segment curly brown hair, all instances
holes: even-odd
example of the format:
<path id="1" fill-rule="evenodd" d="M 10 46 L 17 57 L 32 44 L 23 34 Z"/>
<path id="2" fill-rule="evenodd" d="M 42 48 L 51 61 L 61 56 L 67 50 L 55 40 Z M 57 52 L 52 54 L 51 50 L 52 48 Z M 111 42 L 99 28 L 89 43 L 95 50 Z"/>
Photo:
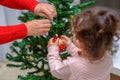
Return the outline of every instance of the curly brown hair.
<path id="1" fill-rule="evenodd" d="M 100 57 L 101 54 L 105 54 L 105 51 L 110 51 L 112 50 L 113 40 L 114 42 L 114 37 L 118 37 L 116 38 L 119 39 L 119 36 L 117 32 L 118 25 L 120 21 L 119 19 L 119 15 L 114 11 L 106 8 L 98 7 L 94 7 L 96 8 L 91 8 L 84 11 L 74 17 L 72 23 L 72 27 L 74 30 L 75 35 L 76 35 L 75 37 L 79 40 L 81 41 L 82 40 L 85 45 L 85 50 L 87 51 L 87 55 L 90 57 L 95 58 Z"/>

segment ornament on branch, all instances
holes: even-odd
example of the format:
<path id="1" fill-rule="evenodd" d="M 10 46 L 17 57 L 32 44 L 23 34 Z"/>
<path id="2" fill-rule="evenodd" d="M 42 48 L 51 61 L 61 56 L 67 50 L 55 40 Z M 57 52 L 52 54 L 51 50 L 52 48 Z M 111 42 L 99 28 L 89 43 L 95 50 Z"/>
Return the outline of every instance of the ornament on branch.
<path id="1" fill-rule="evenodd" d="M 63 37 L 61 37 L 57 35 L 56 34 L 56 38 L 55 36 L 52 41 L 55 42 L 56 42 L 57 38 L 58 40 L 59 52 L 62 52 L 66 50 L 66 44 L 65 44 L 63 39 L 61 38 Z"/>

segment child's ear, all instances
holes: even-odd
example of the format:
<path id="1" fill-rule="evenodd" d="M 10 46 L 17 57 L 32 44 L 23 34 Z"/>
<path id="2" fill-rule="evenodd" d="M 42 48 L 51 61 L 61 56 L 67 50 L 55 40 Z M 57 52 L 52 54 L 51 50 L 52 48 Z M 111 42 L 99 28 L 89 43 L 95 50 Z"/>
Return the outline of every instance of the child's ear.
<path id="1" fill-rule="evenodd" d="M 80 42 L 77 38 L 76 40 L 76 43 L 77 47 L 80 47 Z"/>
<path id="2" fill-rule="evenodd" d="M 76 43 L 79 48 L 84 47 L 84 43 L 81 41 L 77 39 L 76 42 Z"/>
<path id="3" fill-rule="evenodd" d="M 77 39 L 76 38 L 76 43 L 79 44 L 79 40 Z"/>

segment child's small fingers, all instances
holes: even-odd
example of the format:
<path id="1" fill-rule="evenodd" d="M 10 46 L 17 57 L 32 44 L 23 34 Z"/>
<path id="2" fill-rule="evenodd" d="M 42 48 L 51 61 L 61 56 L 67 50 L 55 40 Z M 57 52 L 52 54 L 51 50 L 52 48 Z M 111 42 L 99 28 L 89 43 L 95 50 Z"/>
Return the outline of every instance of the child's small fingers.
<path id="1" fill-rule="evenodd" d="M 48 45 L 51 44 L 52 40 L 52 38 L 50 38 L 48 42 Z"/>
<path id="2" fill-rule="evenodd" d="M 48 42 L 48 46 L 47 44 L 48 47 L 53 44 L 53 39 L 55 38 L 50 38 Z"/>
<path id="3" fill-rule="evenodd" d="M 58 43 L 59 39 L 60 38 L 57 38 L 56 43 Z"/>
<path id="4" fill-rule="evenodd" d="M 61 38 L 67 41 L 68 40 L 70 39 L 66 36 L 64 35 L 61 35 Z"/>
<path id="5" fill-rule="evenodd" d="M 62 40 L 63 39 L 66 39 L 66 36 L 65 35 L 61 35 Z"/>
<path id="6" fill-rule="evenodd" d="M 55 38 L 51 38 L 49 41 L 52 43 L 53 43 L 53 39 Z"/>

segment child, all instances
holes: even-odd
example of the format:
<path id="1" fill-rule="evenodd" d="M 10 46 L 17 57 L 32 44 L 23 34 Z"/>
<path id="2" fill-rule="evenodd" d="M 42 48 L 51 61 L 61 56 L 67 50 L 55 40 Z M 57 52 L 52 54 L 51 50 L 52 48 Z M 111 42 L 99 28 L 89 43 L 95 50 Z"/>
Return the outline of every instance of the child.
<path id="1" fill-rule="evenodd" d="M 119 40 L 118 36 L 117 31 L 116 32 L 118 26 L 119 20 L 119 16 L 113 11 L 108 9 L 102 8 L 96 8 L 98 7 L 90 9 L 82 12 L 76 16 L 74 18 L 72 22 L 73 44 L 72 42 L 69 38 L 63 35 L 64 36 L 61 36 L 65 43 L 66 44 L 68 53 L 72 56 L 66 59 L 67 60 L 62 60 L 59 55 L 58 44 L 57 46 L 59 38 L 56 42 L 52 42 L 53 37 L 52 40 L 51 38 L 48 44 L 48 57 L 49 65 L 52 75 L 60 79 L 65 80 L 110 80 L 110 74 L 112 67 L 112 58 L 110 54 L 110 53 L 114 39 L 112 38 L 116 36 Z"/>

